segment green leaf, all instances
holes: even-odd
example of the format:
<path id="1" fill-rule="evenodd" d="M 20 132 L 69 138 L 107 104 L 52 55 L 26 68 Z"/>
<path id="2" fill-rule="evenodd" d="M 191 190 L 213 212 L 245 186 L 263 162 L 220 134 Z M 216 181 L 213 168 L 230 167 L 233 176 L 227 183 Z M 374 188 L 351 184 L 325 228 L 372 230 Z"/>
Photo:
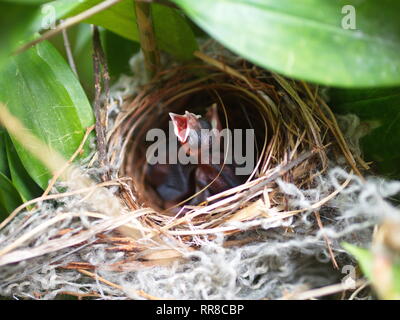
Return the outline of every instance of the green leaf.
<path id="1" fill-rule="evenodd" d="M 174 55 L 178 58 L 184 60 L 191 59 L 194 51 L 198 49 L 197 43 L 193 32 L 185 20 L 183 16 L 180 15 L 178 11 L 161 5 L 153 4 L 152 7 L 155 33 L 157 42 L 160 48 Z"/>
<path id="2" fill-rule="evenodd" d="M 394 178 L 400 177 L 400 108 L 400 88 L 389 88 L 385 89 L 367 89 L 353 90 L 331 89 L 329 93 L 331 98 L 330 105 L 336 113 L 345 114 L 349 113 L 355 114 L 360 118 L 362 126 L 365 130 L 366 134 L 361 140 L 361 147 L 366 161 L 374 161 L 374 166 L 378 169 L 378 173 Z"/>
<path id="3" fill-rule="evenodd" d="M 9 136 L 6 139 L 6 145 L 7 157 L 10 170 L 10 174 L 12 183 L 19 193 L 21 197 L 24 202 L 33 199 L 37 197 L 42 193 L 42 189 L 35 183 L 26 170 L 18 156 L 17 152 Z"/>
<path id="4" fill-rule="evenodd" d="M 362 271 L 365 275 L 374 285 L 374 286 L 378 291 L 378 293 L 382 299 L 387 299 L 391 300 L 395 299 L 398 300 L 400 296 L 400 265 L 399 261 L 395 259 L 391 260 L 386 257 L 384 259 L 386 263 L 389 261 L 391 262 L 387 267 L 377 270 L 376 267 L 374 271 L 374 259 L 379 259 L 378 257 L 374 257 L 373 253 L 369 250 L 357 247 L 348 243 L 342 243 L 342 247 L 356 258 L 359 264 Z M 392 281 L 390 281 L 390 284 L 379 281 L 381 276 L 385 279 L 391 277 Z M 383 272 L 388 274 L 378 274 Z M 384 252 L 382 256 L 386 256 Z"/>
<path id="5" fill-rule="evenodd" d="M 347 252 L 348 252 L 356 258 L 359 264 L 362 271 L 369 280 L 372 280 L 373 260 L 373 256 L 371 252 L 369 250 L 357 247 L 348 243 L 342 243 L 342 245 Z"/>
<path id="6" fill-rule="evenodd" d="M 5 176 L 10 177 L 10 173 L 9 171 L 7 155 L 6 150 L 6 134 L 4 130 L 0 126 L 0 173 L 4 174 Z"/>
<path id="7" fill-rule="evenodd" d="M 88 24 L 83 23 L 76 26 L 76 38 L 72 50 L 73 48 L 73 53 L 74 55 L 78 55 L 82 53 L 86 53 L 86 49 L 88 44 L 91 43 L 92 39 L 92 35 L 91 26 Z M 90 47 L 92 53 L 92 46 L 91 48 Z"/>
<path id="8" fill-rule="evenodd" d="M 13 51 L 17 49 L 21 41 L 25 40 L 34 33 L 34 17 L 38 15 L 39 9 L 34 6 L 27 6 L 17 3 L 8 3 L 0 2 L 0 10 L 3 14 L 1 15 L 0 22 L 0 69 Z"/>
<path id="9" fill-rule="evenodd" d="M 78 147 L 84 135 L 86 128 L 94 124 L 94 116 L 89 102 L 76 77 L 59 53 L 49 44 L 49 43 L 44 42 L 25 52 L 12 58 L 0 72 L 0 101 L 4 102 L 12 113 L 20 119 L 27 128 L 39 138 L 66 158 L 70 157 Z M 12 140 L 23 165 L 36 183 L 45 189 L 51 176 L 47 168 L 22 147 L 17 141 Z M 87 156 L 88 147 L 86 151 L 82 157 Z"/>
<path id="10" fill-rule="evenodd" d="M 172 0 L 184 10 L 186 14 L 214 38 L 238 54 L 261 66 L 294 78 L 302 79 L 328 85 L 348 87 L 387 86 L 400 84 L 400 20 L 398 16 L 400 9 L 400 0 L 365 1 L 355 0 L 295 0 L 203 0 L 199 1 L 187 0 Z M 347 15 L 342 13 L 342 8 L 346 5 L 353 5 L 356 13 L 356 30 L 342 29 L 342 20 Z"/>
<path id="11" fill-rule="evenodd" d="M 82 23 L 78 25 L 74 28 L 74 33 L 70 28 L 69 33 L 72 50 L 76 66 L 80 81 L 89 99 L 93 102 L 94 96 L 94 81 L 93 62 L 92 58 L 93 50 L 91 25 Z M 108 64 L 112 63 L 109 60 Z M 73 37 L 75 33 L 75 38 Z"/>
<path id="12" fill-rule="evenodd" d="M 32 5 L 43 4 L 47 2 L 49 2 L 52 0 L 2 0 L 0 1 L 5 2 L 19 4 L 23 4 Z"/>
<path id="13" fill-rule="evenodd" d="M 397 264 L 393 266 L 393 275 L 394 281 L 393 286 L 397 297 L 400 297 L 400 262 L 398 261 L 397 260 Z"/>
<path id="14" fill-rule="evenodd" d="M 17 190 L 15 188 L 12 183 L 4 174 L 0 173 L 0 221 L 3 221 L 15 208 L 19 206 L 22 202 Z"/>
<path id="15" fill-rule="evenodd" d="M 101 38 L 105 53 L 107 57 L 109 72 L 113 80 L 117 79 L 120 74 L 131 74 L 132 72 L 130 68 L 129 61 L 133 54 L 139 51 L 140 47 L 138 43 L 130 41 L 116 34 L 105 29 L 101 29 Z"/>
<path id="16" fill-rule="evenodd" d="M 180 59 L 184 60 L 192 58 L 193 51 L 197 50 L 197 43 L 193 32 L 184 17 L 175 9 L 155 4 L 152 4 L 153 16 L 155 32 L 160 48 Z M 85 22 L 103 27 L 121 36 L 137 42 L 139 38 L 134 11 L 133 0 L 125 0 L 89 18 Z M 76 15 L 88 9 L 101 2 L 101 0 L 60 0 L 49 3 L 53 5 L 57 13 L 57 18 L 64 18 Z"/>

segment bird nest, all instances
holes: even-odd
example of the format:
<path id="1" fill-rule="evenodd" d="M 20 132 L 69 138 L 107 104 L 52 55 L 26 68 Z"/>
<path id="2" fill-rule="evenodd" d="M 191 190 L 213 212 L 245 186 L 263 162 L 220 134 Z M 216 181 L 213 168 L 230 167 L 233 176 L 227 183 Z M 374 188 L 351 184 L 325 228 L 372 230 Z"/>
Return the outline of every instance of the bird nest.
<path id="1" fill-rule="evenodd" d="M 192 279 L 206 287 L 205 291 L 187 286 L 187 269 L 171 268 L 183 286 L 159 285 L 174 277 L 165 277 L 164 272 L 135 274 L 140 270 L 172 263 L 188 256 L 188 252 L 198 252 L 213 240 L 219 241 L 222 234 L 222 247 L 240 251 L 239 246 L 260 242 L 262 247 L 255 249 L 260 255 L 259 259 L 245 261 L 235 258 L 229 262 L 215 265 L 216 269 L 239 263 L 235 272 L 227 270 L 220 275 L 230 280 L 243 266 L 249 269 L 256 280 L 261 277 L 259 264 L 270 263 L 268 269 L 293 263 L 286 259 L 277 264 L 276 250 L 287 250 L 287 243 L 277 240 L 274 253 L 261 242 L 267 238 L 259 234 L 273 226 L 279 227 L 278 235 L 299 234 L 305 239 L 304 246 L 311 243 L 303 236 L 312 235 L 315 248 L 309 251 L 312 255 L 326 245 L 313 233 L 330 222 L 342 234 L 353 236 L 352 229 L 342 232 L 345 227 L 335 216 L 338 212 L 329 204 L 354 178 L 353 174 L 326 185 L 322 193 L 299 204 L 290 186 L 306 195 L 308 190 L 318 190 L 326 177 L 327 170 L 339 164 L 360 177 L 359 168 L 367 168 L 366 164 L 349 149 L 332 112 L 321 96 L 319 87 L 285 78 L 257 67 L 244 60 L 228 55 L 216 57 L 197 52 L 198 61 L 189 64 L 172 66 L 160 72 L 147 84 L 135 87 L 135 91 L 120 101 L 117 108 L 112 109 L 96 125 L 109 128 L 104 136 L 97 135 L 99 150 L 89 164 L 82 167 L 72 167 L 71 162 L 78 152 L 66 163 L 53 154 L 43 155 L 34 150 L 48 150 L 32 137 L 17 136 L 29 134 L 10 117 L 7 127 L 31 151 L 52 168 L 55 175 L 44 195 L 19 207 L 0 226 L 3 245 L 0 251 L 1 280 L 0 291 L 5 295 L 31 296 L 38 292 L 46 298 L 62 293 L 87 296 L 89 288 L 97 295 L 120 296 L 120 291 L 127 292 L 125 276 L 118 277 L 115 273 L 129 274 L 134 290 L 127 296 L 153 299 L 143 289 L 162 297 L 199 297 L 209 290 L 217 292 L 206 297 L 235 297 L 237 279 L 227 282 L 230 290 L 217 287 L 204 272 L 201 262 L 209 256 L 221 258 L 217 251 L 193 260 Z M 181 203 L 177 211 L 165 206 L 153 186 L 148 183 L 149 175 L 146 153 L 151 143 L 145 137 L 151 129 L 168 130 L 169 112 L 181 114 L 186 111 L 202 115 L 215 103 L 223 127 L 231 129 L 254 130 L 254 168 L 245 177 L 243 183 L 217 193 L 209 193 L 198 202 L 189 201 L 197 192 Z M 296 227 L 292 222 L 313 213 L 312 225 Z M 78 270 L 82 277 L 88 276 L 94 279 L 92 284 L 79 277 L 71 276 L 70 270 Z M 264 282 L 271 283 L 271 292 L 277 295 L 272 273 Z M 328 238 L 323 235 L 333 263 L 337 266 Z M 248 285 L 253 288 L 248 278 L 242 281 L 246 292 Z M 64 181 L 48 192 L 60 176 Z M 33 211 L 23 213 L 23 209 L 37 204 Z M 292 243 L 296 249 L 304 242 L 299 241 Z M 250 247 L 244 256 L 255 255 Z M 278 267 L 283 277 L 288 277 L 283 268 Z M 54 271 L 60 280 L 54 284 Z M 25 289 L 26 276 L 31 287 Z M 214 181 L 198 192 L 212 187 Z M 105 167 L 93 166 L 96 161 Z M 54 206 L 47 200 L 58 201 Z M 101 174 L 103 182 L 97 183 Z"/>
<path id="2" fill-rule="evenodd" d="M 242 232 L 240 224 L 251 221 L 252 228 L 267 221 L 276 221 L 297 215 L 311 208 L 295 210 L 290 206 L 288 196 L 281 192 L 276 183 L 277 179 L 296 185 L 299 189 L 306 190 L 315 186 L 315 179 L 323 174 L 332 163 L 346 163 L 359 176 L 358 163 L 363 164 L 362 160 L 353 158 L 331 110 L 320 96 L 318 87 L 288 79 L 257 67 L 241 59 L 228 62 L 197 52 L 200 62 L 182 66 L 176 66 L 161 72 L 135 95 L 126 99 L 114 122 L 108 141 L 109 159 L 111 166 L 118 167 L 113 177 L 129 177 L 130 181 L 120 196 L 131 210 L 147 207 L 153 210 L 139 219 L 144 228 L 152 230 L 159 234 L 175 237 L 190 244 L 195 237 L 211 239 L 219 232 L 229 235 Z M 216 194 L 210 194 L 204 202 L 187 204 L 193 195 L 179 204 L 185 209 L 183 214 L 163 206 L 157 193 L 149 184 L 146 153 L 149 147 L 146 135 L 152 128 L 168 129 L 169 112 L 180 113 L 187 111 L 204 115 L 207 106 L 218 104 L 219 113 L 225 128 L 234 129 L 253 129 L 255 134 L 255 150 L 254 169 L 240 185 Z M 314 206 L 314 210 L 322 206 L 334 196 L 333 194 Z"/>

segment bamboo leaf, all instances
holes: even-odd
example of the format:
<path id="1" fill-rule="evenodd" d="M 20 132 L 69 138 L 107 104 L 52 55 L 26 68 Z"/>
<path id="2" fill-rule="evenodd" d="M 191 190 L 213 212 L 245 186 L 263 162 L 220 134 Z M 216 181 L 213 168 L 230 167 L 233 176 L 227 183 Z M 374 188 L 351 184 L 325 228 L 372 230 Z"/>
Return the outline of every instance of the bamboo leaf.
<path id="1" fill-rule="evenodd" d="M 349 0 L 322 1 L 318 0 L 205 0 L 197 1 L 189 0 L 172 0 L 184 10 L 187 15 L 214 38 L 238 54 L 261 66 L 292 77 L 329 85 L 349 87 L 387 86 L 400 84 L 400 20 L 398 16 L 400 9 L 400 1 L 396 0 L 367 1 Z M 355 9 L 356 29 L 344 29 L 341 21 L 347 21 L 346 15 L 341 12 L 344 7 L 350 5 Z"/>
<path id="2" fill-rule="evenodd" d="M 50 44 L 45 42 L 38 45 L 19 55 L 12 58 L 0 72 L 0 101 L 6 104 L 11 112 L 21 120 L 28 129 L 32 131 L 35 135 L 66 158 L 70 157 L 79 145 L 84 135 L 86 128 L 94 123 L 93 113 L 89 102 L 77 79 L 67 64 L 60 55 Z M 44 189 L 47 185 L 51 175 L 45 166 L 36 159 L 17 142 L 12 140 L 23 165 L 36 183 Z M 85 152 L 80 158 L 87 156 L 88 148 L 86 145 Z"/>

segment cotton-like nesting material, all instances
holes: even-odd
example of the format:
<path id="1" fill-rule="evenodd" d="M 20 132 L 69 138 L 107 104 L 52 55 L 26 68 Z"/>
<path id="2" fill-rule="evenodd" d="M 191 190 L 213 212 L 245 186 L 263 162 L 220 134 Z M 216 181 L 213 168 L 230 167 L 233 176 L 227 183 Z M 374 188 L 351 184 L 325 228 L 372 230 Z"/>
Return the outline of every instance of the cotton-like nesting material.
<path id="1" fill-rule="evenodd" d="M 222 244 L 222 236 L 213 241 L 203 242 L 200 250 L 192 252 L 185 252 L 188 262 L 176 262 L 169 266 L 159 266 L 146 268 L 139 263 L 131 265 L 129 271 L 109 271 L 109 266 L 123 259 L 124 253 L 107 250 L 108 244 L 91 242 L 97 239 L 93 236 L 87 244 L 68 248 L 15 264 L 1 266 L 0 271 L 0 295 L 7 296 L 51 299 L 61 292 L 72 292 L 81 293 L 96 292 L 104 299 L 142 298 L 141 290 L 152 296 L 163 298 L 188 299 L 244 299 L 277 298 L 288 292 L 293 292 L 305 286 L 312 288 L 338 282 L 344 275 L 333 270 L 323 237 L 324 232 L 331 239 L 336 258 L 341 266 L 354 263 L 339 245 L 342 240 L 361 246 L 368 246 L 371 238 L 371 227 L 385 217 L 399 217 L 400 211 L 384 199 L 400 192 L 400 183 L 373 179 L 363 182 L 355 176 L 351 176 L 351 183 L 347 188 L 323 210 L 336 212 L 331 217 L 335 221 L 324 231 L 315 231 L 312 213 L 303 214 L 301 219 L 262 224 L 259 231 L 250 231 L 257 241 L 238 247 L 224 248 Z M 66 210 L 81 211 L 80 197 L 70 198 L 66 204 L 56 209 L 50 205 L 44 204 L 21 225 L 23 218 L 13 221 L 1 234 L 1 244 L 11 243 L 23 233 L 28 231 Z M 341 169 L 337 168 L 330 171 L 329 175 L 321 180 L 317 189 L 302 191 L 290 184 L 279 182 L 281 190 L 291 196 L 291 202 L 294 207 L 308 207 L 329 193 L 331 187 L 340 186 L 341 182 L 350 176 Z M 101 220 L 87 219 L 83 217 L 70 219 L 46 229 L 26 245 L 33 248 L 47 242 L 60 230 L 67 228 L 86 229 L 100 224 Z M 86 261 L 96 267 L 96 274 L 122 287 L 122 291 L 74 271 L 61 268 L 70 262 Z M 294 232 L 284 232 L 289 227 L 293 228 Z"/>
<path id="2" fill-rule="evenodd" d="M 283 219 L 275 208 L 269 208 L 267 216 L 260 215 L 246 222 L 236 221 L 226 225 L 240 231 L 226 237 L 216 228 L 211 237 L 196 234 L 196 227 L 189 223 L 185 229 L 170 229 L 165 236 L 152 236 L 151 224 L 158 230 L 158 224 L 171 222 L 172 217 L 159 219 L 154 209 L 143 208 L 126 180 L 115 180 L 100 186 L 93 186 L 93 190 L 80 192 L 73 175 L 66 181 L 58 185 L 76 192 L 55 202 L 42 201 L 34 211 L 21 213 L 0 232 L 0 295 L 7 296 L 52 299 L 61 293 L 90 294 L 103 299 L 151 298 L 200 299 L 245 299 L 278 298 L 289 292 L 340 282 L 344 275 L 338 270 L 333 269 L 325 238 L 327 235 L 339 266 L 354 263 L 339 245 L 343 241 L 362 246 L 369 246 L 373 225 L 385 217 L 398 215 L 398 210 L 385 200 L 400 191 L 400 183 L 370 179 L 364 182 L 358 177 L 348 173 L 350 169 L 343 164 L 343 169 L 337 167 L 338 162 L 331 159 L 327 162 L 326 173 L 315 177 L 312 187 L 302 188 L 278 178 L 275 190 L 285 199 L 289 210 L 304 209 L 302 213 Z M 114 86 L 111 93 L 110 134 L 113 142 L 109 151 L 112 177 L 116 178 L 125 158 L 120 155 L 127 143 L 121 136 L 113 135 L 118 129 L 120 116 L 126 99 L 140 91 L 141 72 L 134 77 L 123 76 Z M 74 173 L 96 179 L 104 169 L 92 169 L 84 166 Z M 324 229 L 317 228 L 312 206 L 323 200 L 323 206 L 318 206 Z M 121 235 L 130 235 L 133 241 L 127 244 L 120 239 Z M 140 55 L 133 58 L 135 71 L 141 64 Z M 179 236 L 180 232 L 185 236 L 191 228 L 194 232 L 191 237 Z M 88 272 L 100 276 L 94 278 L 88 277 Z M 339 193 L 328 202 L 325 202 L 335 192 Z M 225 230 L 226 224 L 220 223 L 219 227 Z M 226 60 L 233 59 L 231 55 L 225 55 Z M 154 220 L 149 224 L 147 216 Z M 241 245 L 233 246 L 234 240 Z M 354 120 L 347 127 L 354 126 Z"/>

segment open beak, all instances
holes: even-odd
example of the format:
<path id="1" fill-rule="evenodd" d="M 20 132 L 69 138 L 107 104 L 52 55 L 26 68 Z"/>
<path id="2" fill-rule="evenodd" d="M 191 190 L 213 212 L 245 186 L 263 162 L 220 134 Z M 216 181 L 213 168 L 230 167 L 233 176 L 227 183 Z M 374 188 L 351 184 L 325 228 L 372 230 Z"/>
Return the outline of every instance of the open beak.
<path id="1" fill-rule="evenodd" d="M 185 143 L 187 140 L 189 134 L 188 125 L 188 116 L 187 114 L 183 115 L 180 115 L 170 112 L 169 115 L 173 123 L 174 128 L 174 132 L 178 139 L 181 143 Z"/>

